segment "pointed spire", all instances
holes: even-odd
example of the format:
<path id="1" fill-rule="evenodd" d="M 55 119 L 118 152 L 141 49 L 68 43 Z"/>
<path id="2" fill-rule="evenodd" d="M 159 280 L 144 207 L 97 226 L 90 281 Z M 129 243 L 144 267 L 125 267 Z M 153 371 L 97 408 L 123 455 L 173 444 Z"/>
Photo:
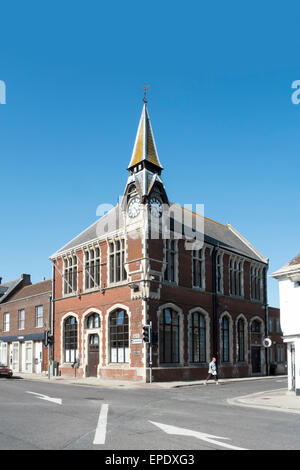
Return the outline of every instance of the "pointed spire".
<path id="1" fill-rule="evenodd" d="M 144 103 L 136 137 L 132 155 L 130 163 L 128 169 L 129 169 L 144 161 L 150 162 L 152 164 L 162 169 L 162 166 L 159 160 L 158 154 L 156 148 L 153 134 L 149 114 L 147 108 L 147 100 L 145 95 L 144 97 Z"/>

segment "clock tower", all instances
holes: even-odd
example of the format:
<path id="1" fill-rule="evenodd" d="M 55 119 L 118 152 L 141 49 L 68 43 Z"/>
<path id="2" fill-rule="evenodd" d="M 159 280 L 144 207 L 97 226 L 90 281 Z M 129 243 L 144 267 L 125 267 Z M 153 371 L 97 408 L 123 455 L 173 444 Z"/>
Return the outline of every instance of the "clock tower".
<path id="1" fill-rule="evenodd" d="M 169 204 L 167 195 L 161 177 L 161 173 L 163 169 L 158 156 L 147 106 L 147 100 L 144 96 L 144 102 L 131 159 L 128 167 L 129 175 L 124 193 L 122 204 L 122 208 L 125 218 L 127 227 L 141 220 L 142 216 L 161 217 L 163 208 L 163 204 Z"/>

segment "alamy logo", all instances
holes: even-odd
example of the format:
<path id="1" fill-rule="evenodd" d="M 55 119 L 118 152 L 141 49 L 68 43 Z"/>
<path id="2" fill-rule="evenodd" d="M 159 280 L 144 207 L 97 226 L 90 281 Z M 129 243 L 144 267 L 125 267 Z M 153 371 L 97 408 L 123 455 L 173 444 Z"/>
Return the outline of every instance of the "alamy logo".
<path id="1" fill-rule="evenodd" d="M 0 80 L 0 104 L 6 104 L 6 86 L 4 81 Z"/>
<path id="2" fill-rule="evenodd" d="M 296 90 L 292 93 L 291 100 L 293 104 L 298 105 L 300 102 L 300 80 L 294 80 L 291 87 L 293 89 L 295 89 Z"/>

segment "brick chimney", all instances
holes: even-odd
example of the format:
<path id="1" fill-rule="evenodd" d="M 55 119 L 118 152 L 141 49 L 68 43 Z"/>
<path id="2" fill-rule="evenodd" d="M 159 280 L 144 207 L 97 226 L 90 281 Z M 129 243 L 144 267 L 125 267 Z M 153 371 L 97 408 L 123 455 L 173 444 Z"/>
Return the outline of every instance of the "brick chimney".
<path id="1" fill-rule="evenodd" d="M 23 284 L 24 286 L 33 284 L 31 282 L 31 275 L 29 274 L 21 274 L 21 279 L 23 280 Z"/>

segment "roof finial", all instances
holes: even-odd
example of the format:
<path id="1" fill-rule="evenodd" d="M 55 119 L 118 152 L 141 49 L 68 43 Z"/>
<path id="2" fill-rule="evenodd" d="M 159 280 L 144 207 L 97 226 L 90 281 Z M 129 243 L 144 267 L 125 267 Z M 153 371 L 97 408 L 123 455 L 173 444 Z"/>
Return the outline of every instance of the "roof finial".
<path id="1" fill-rule="evenodd" d="M 143 101 L 146 105 L 147 101 L 147 90 L 151 87 L 145 85 L 143 89 L 144 91 L 144 96 Z"/>

